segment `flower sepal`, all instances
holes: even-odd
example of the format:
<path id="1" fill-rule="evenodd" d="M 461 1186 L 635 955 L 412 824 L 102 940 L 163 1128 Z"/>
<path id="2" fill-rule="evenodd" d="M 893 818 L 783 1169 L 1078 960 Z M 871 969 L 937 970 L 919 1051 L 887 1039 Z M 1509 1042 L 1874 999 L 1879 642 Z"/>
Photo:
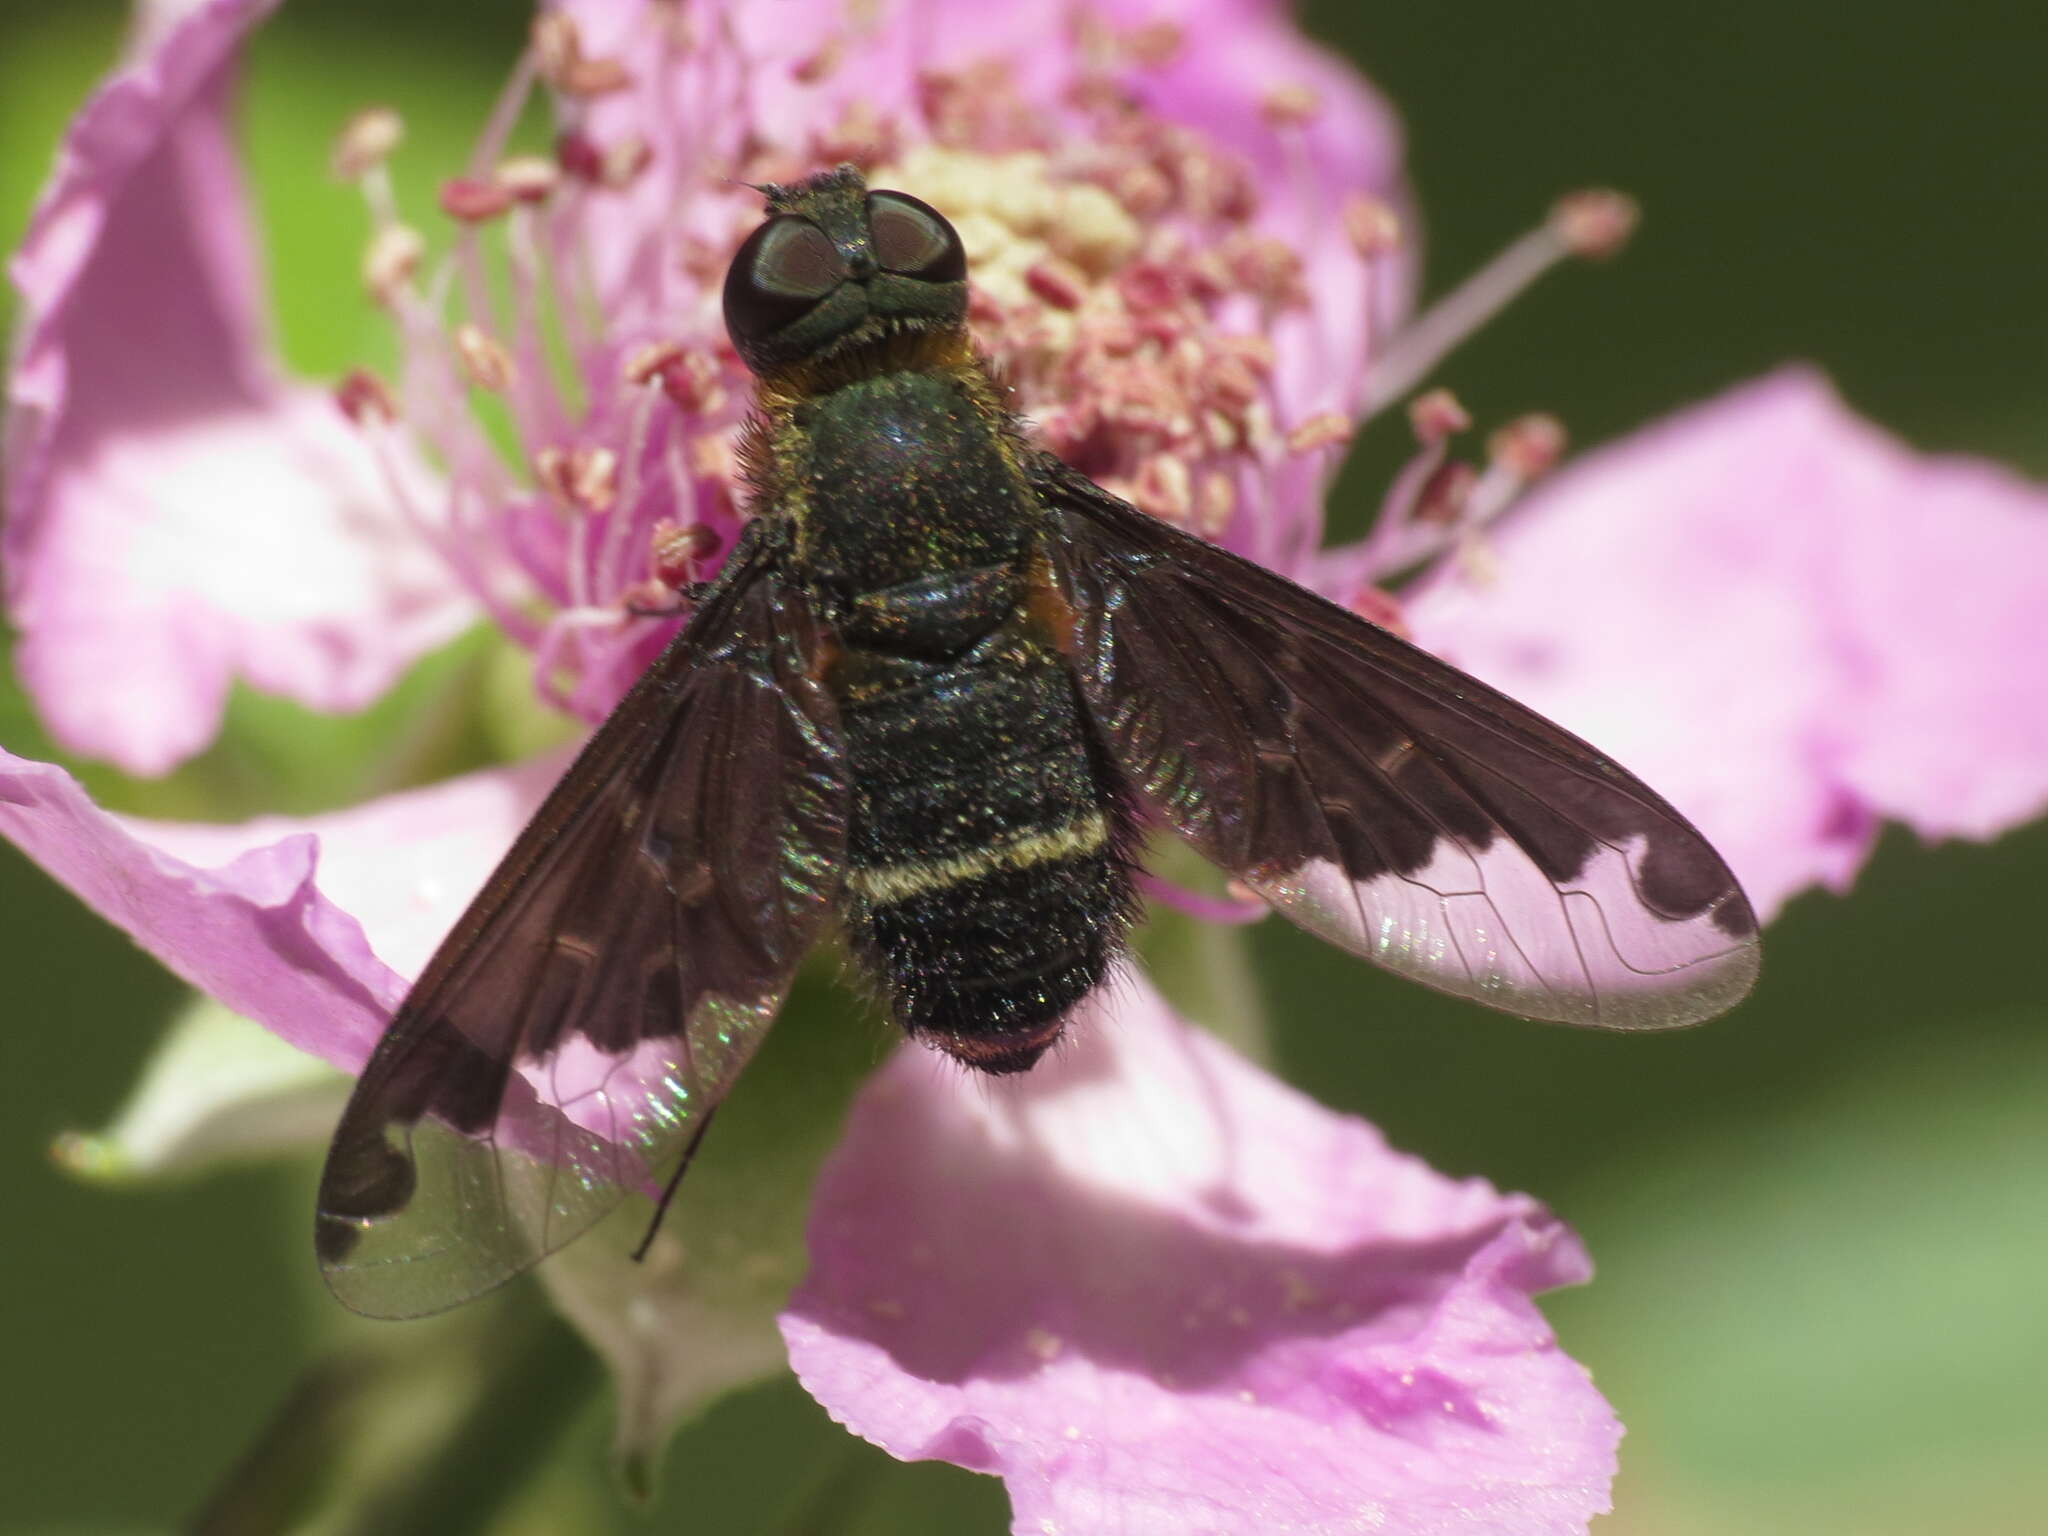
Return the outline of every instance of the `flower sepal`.
<path id="1" fill-rule="evenodd" d="M 205 1173 L 226 1164 L 308 1152 L 324 1142 L 348 1089 L 348 1079 L 321 1060 L 296 1049 L 262 1027 L 201 994 L 194 994 L 178 1013 L 126 1099 L 105 1127 L 97 1131 L 67 1131 L 57 1138 L 51 1154 L 65 1171 L 93 1182 L 126 1183 Z"/>

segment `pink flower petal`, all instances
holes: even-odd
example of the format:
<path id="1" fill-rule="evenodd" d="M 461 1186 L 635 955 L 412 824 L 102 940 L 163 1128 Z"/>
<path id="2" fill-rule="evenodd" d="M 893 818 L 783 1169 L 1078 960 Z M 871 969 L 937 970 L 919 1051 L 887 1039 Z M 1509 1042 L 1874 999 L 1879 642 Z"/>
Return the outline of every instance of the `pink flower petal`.
<path id="1" fill-rule="evenodd" d="M 403 977 L 414 977 L 567 766 L 568 753 L 552 753 L 503 768 L 481 771 L 310 818 L 266 817 L 231 826 L 132 820 L 125 824 L 161 851 L 193 863 L 218 863 L 251 848 L 310 833 L 319 843 L 318 885 L 322 895 L 361 926 L 379 960 Z"/>
<path id="2" fill-rule="evenodd" d="M 481 773 L 306 821 L 271 818 L 234 828 L 128 821 L 99 810 L 63 770 L 0 753 L 0 830 L 88 904 L 191 984 L 299 1048 L 352 1072 L 359 1069 L 407 984 L 499 857 L 561 766 L 555 759 Z"/>
<path id="3" fill-rule="evenodd" d="M 1421 641 L 1599 744 L 1690 814 L 1727 855 L 1763 915 L 1814 882 L 1843 889 L 1868 855 L 1879 821 L 1896 818 L 1928 837 L 1989 837 L 2048 806 L 2048 672 L 2043 669 L 2042 614 L 2048 606 L 2048 493 L 1984 462 L 1919 456 L 1848 412 L 1819 376 L 1791 369 L 1739 389 L 1588 458 L 1537 492 L 1494 541 L 1498 576 L 1482 583 L 1440 578 L 1413 596 L 1407 614 Z"/>
<path id="4" fill-rule="evenodd" d="M 156 850 L 95 805 L 63 770 L 0 753 L 0 830 L 96 911 L 118 925 L 180 977 L 242 1015 L 256 1019 L 293 1044 L 352 1071 L 360 1066 L 403 988 L 402 981 L 376 960 L 357 923 L 322 897 L 314 882 L 317 841 L 301 835 L 249 850 L 215 868 L 199 868 Z"/>
<path id="5" fill-rule="evenodd" d="M 795 1371 L 834 1418 L 903 1459 L 947 1459 L 1007 1479 L 1019 1532 L 1559 1532 L 1580 1530 L 1606 1503 L 1620 1427 L 1581 1369 L 1560 1351 L 1529 1295 L 1589 1275 L 1578 1241 L 1531 1199 L 1448 1179 L 1389 1149 L 1367 1124 L 1330 1113 L 1174 1019 L 1147 986 L 1131 980 L 1113 1005 L 1092 1010 L 1057 1056 L 1021 1079 L 973 1083 L 927 1051 L 904 1049 L 865 1088 L 817 1190 L 810 1234 L 813 1267 L 782 1320 Z"/>
<path id="6" fill-rule="evenodd" d="M 107 82 L 74 122 L 10 274 L 23 298 L 17 359 L 10 377 L 4 558 L 22 676 L 60 742 L 138 773 L 162 772 L 212 739 L 233 676 L 324 709 L 354 709 L 374 698 L 409 660 L 465 623 L 470 612 L 447 577 L 401 525 L 365 445 L 319 392 L 282 386 L 272 375 L 259 302 L 262 287 L 226 126 L 236 48 L 275 0 L 218 0 L 154 18 L 146 51 Z"/>

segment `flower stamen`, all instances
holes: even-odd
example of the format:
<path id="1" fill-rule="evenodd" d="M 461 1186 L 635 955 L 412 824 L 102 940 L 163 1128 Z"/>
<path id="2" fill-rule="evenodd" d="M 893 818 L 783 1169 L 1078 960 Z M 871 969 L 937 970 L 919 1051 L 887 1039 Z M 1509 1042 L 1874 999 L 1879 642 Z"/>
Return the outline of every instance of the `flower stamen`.
<path id="1" fill-rule="evenodd" d="M 1556 265 L 1573 256 L 1610 256 L 1625 239 L 1634 222 L 1633 205 L 1616 193 L 1571 194 L 1543 224 L 1523 235 L 1387 342 L 1368 368 L 1359 404 L 1363 413 L 1370 416 L 1407 393 L 1450 352 Z"/>
<path id="2" fill-rule="evenodd" d="M 499 162 L 493 173 L 493 180 L 516 200 L 523 203 L 537 203 L 545 200 L 554 190 L 560 179 L 559 169 L 551 160 L 538 156 L 515 156 Z"/>
<path id="3" fill-rule="evenodd" d="M 668 11 L 630 56 L 643 78 L 590 53 L 574 18 L 550 8 L 499 92 L 461 173 L 440 183 L 439 204 L 456 225 L 447 260 L 423 276 L 424 242 L 398 218 L 384 159 L 400 127 L 390 115 L 360 114 L 337 158 L 361 186 L 374 229 L 365 279 L 396 320 L 406 359 L 400 419 L 451 479 L 441 541 L 484 584 L 472 546 L 497 552 L 530 624 L 536 600 L 553 607 L 537 668 L 547 695 L 598 716 L 648 655 L 645 627 L 594 621 L 651 616 L 648 582 L 692 587 L 738 533 L 731 444 L 748 392 L 713 303 L 731 245 L 754 222 L 733 182 L 801 176 L 822 160 L 847 159 L 938 206 L 958 227 L 974 274 L 969 323 L 1044 442 L 1082 471 L 1154 514 L 1290 571 L 1308 569 L 1321 545 L 1320 493 L 1366 406 L 1394 400 L 1480 320 L 1562 255 L 1611 252 L 1627 229 L 1625 202 L 1581 193 L 1376 356 L 1364 337 L 1402 245 L 1401 219 L 1383 198 L 1329 184 L 1311 132 L 1323 110 L 1317 86 L 1279 80 L 1253 105 L 1278 145 L 1285 177 L 1263 183 L 1203 131 L 1153 114 L 1132 71 L 1158 67 L 1187 45 L 1172 24 L 1127 30 L 1076 11 L 1082 56 L 1048 116 L 1042 93 L 1001 56 L 916 71 L 915 110 L 896 116 L 844 85 L 869 37 L 853 25 L 773 63 L 777 92 L 817 93 L 807 128 L 778 140 L 745 109 L 770 68 L 721 8 L 685 37 Z M 1415 403 L 1419 452 L 1391 489 L 1361 570 L 1406 569 L 1510 502 L 1543 450 L 1535 438 L 1505 442 L 1486 473 L 1451 463 L 1444 442 L 1471 424 L 1445 395 Z M 1308 275 L 1348 248 L 1363 265 L 1363 293 L 1343 296 L 1353 339 L 1313 367 L 1344 329 L 1294 323 L 1321 308 Z M 551 155 L 506 157 L 509 136 L 539 82 L 552 94 L 559 131 Z M 606 197 L 652 172 L 674 191 L 675 216 L 653 222 Z M 1341 218 L 1282 240 L 1261 203 L 1342 210 Z M 503 399 L 515 442 L 484 431 L 474 390 Z M 632 90 L 637 113 L 593 113 L 591 98 Z M 492 237 L 503 239 L 503 280 L 486 263 Z M 1275 336 L 1290 336 L 1288 368 L 1276 367 Z"/>
<path id="4" fill-rule="evenodd" d="M 500 216 L 509 208 L 514 199 L 511 191 L 495 181 L 480 181 L 464 177 L 445 180 L 439 191 L 438 204 L 442 211 L 450 217 L 462 223 L 481 223 Z"/>

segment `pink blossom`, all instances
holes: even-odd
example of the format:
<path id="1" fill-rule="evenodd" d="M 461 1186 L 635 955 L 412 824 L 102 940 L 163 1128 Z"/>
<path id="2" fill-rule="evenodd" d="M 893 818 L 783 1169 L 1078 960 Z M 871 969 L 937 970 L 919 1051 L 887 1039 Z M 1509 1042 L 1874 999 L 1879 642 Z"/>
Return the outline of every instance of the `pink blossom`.
<path id="1" fill-rule="evenodd" d="M 862 31 L 824 1 L 717 13 L 646 3 L 558 5 L 439 202 L 458 218 L 450 238 L 421 242 L 363 120 L 350 149 L 372 222 L 365 274 L 399 334 L 405 366 L 389 392 L 356 380 L 353 422 L 270 365 L 225 115 L 235 49 L 269 6 L 218 0 L 177 9 L 81 114 L 14 268 L 25 317 L 9 393 L 7 588 L 29 689 L 65 746 L 153 772 L 206 744 L 233 676 L 325 708 L 351 708 L 477 611 L 532 647 L 542 696 L 594 721 L 673 628 L 643 606 L 715 567 L 739 526 L 729 455 L 747 384 L 718 327 L 717 280 L 757 202 L 733 185 L 852 157 L 953 215 L 975 261 L 978 330 L 1059 452 L 1142 503 L 1421 637 L 1615 751 L 1715 834 L 1766 907 L 1811 883 L 1845 884 L 1886 816 L 1936 835 L 1988 836 L 2039 809 L 2048 788 L 2042 685 L 2020 628 L 2048 547 L 2048 495 L 1982 466 L 1921 462 L 1853 421 L 1803 374 L 1772 379 L 1590 458 L 1523 497 L 1561 446 L 1545 422 L 1519 423 L 1479 466 L 1460 464 L 1455 401 L 1417 401 L 1418 452 L 1363 545 L 1319 552 L 1332 450 L 1522 281 L 1626 225 L 1618 203 L 1571 203 L 1428 317 L 1412 320 L 1397 141 L 1387 109 L 1261 0 L 924 7 Z M 1136 978 L 1097 1008 L 1071 1050 L 1000 1093 L 978 1092 L 911 1051 L 876 1074 L 819 1186 L 809 1275 L 782 1324 L 798 1373 L 838 1419 L 902 1457 L 945 1457 L 1007 1477 L 1021 1529 L 1578 1529 L 1604 1505 L 1617 1427 L 1527 1299 L 1588 1272 L 1577 1243 L 1530 1200 L 1440 1178 L 1176 1023 Z M 0 755 L 0 829 L 185 979 L 305 1050 L 350 1070 L 553 775 L 552 761 L 481 773 L 310 820 L 176 827 L 109 816 L 59 768 Z M 538 77 L 564 128 L 554 160 L 507 159 L 505 130 Z M 501 398 L 520 444 L 509 463 L 462 403 L 470 388 Z M 559 327 L 578 376 L 569 388 L 545 360 Z M 1381 584 L 1421 564 L 1428 574 L 1399 602 Z M 513 279 L 498 297 L 479 274 L 502 253 Z"/>

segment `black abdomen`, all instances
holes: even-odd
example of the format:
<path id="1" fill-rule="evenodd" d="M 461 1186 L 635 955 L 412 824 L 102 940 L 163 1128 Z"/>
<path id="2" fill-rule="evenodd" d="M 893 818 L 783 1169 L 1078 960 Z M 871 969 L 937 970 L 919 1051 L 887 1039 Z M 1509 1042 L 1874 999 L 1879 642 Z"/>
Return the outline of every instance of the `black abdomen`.
<path id="1" fill-rule="evenodd" d="M 850 943 L 901 1024 L 933 1045 L 984 1071 L 1028 1068 L 1057 1036 L 1062 1018 L 1100 982 L 1119 951 L 1136 903 L 1131 882 L 1132 823 L 1118 779 L 1095 743 L 1069 668 L 1026 617 L 1042 510 L 1003 447 L 1009 421 L 977 372 L 885 371 L 808 400 L 796 417 L 802 448 L 789 473 L 800 490 L 797 541 L 804 579 L 820 592 L 842 650 L 830 672 L 850 759 L 853 800 L 843 907 Z"/>
<path id="2" fill-rule="evenodd" d="M 854 948 L 906 1029 L 980 1069 L 1004 1073 L 1028 1068 L 1057 1037 L 1062 1017 L 1100 982 L 1118 953 L 1135 905 L 1129 862 L 1133 828 L 1117 780 L 1092 741 L 1067 667 L 1013 620 L 950 660 L 856 651 L 848 670 L 862 681 L 841 698 L 855 788 L 849 840 L 846 919 Z"/>

